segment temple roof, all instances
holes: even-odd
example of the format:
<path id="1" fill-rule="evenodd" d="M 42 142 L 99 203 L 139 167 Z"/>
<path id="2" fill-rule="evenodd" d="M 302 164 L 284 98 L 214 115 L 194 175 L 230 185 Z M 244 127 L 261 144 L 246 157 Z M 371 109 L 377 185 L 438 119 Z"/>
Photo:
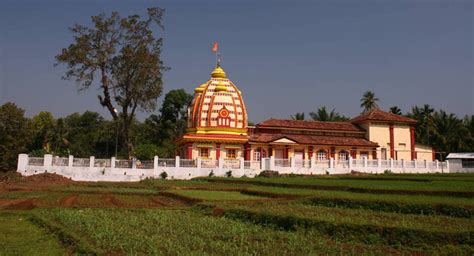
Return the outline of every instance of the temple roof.
<path id="1" fill-rule="evenodd" d="M 285 138 L 293 141 L 299 144 L 318 145 L 344 146 L 372 147 L 378 147 L 378 144 L 370 141 L 363 138 L 349 137 L 325 136 L 306 135 L 280 134 L 258 133 L 250 136 L 249 142 L 262 143 L 270 143 L 280 139 Z"/>
<path id="2" fill-rule="evenodd" d="M 355 124 L 361 123 L 365 121 L 381 121 L 386 122 L 403 123 L 416 124 L 417 120 L 413 119 L 399 115 L 388 112 L 383 111 L 377 108 L 364 113 L 350 120 L 350 122 L 354 123 Z"/>
<path id="3" fill-rule="evenodd" d="M 350 122 L 339 122 L 313 121 L 297 120 L 293 120 L 275 119 L 271 118 L 264 121 L 256 125 L 257 128 L 262 128 L 269 127 L 276 128 L 274 127 L 281 128 L 290 128 L 303 129 L 324 130 L 343 131 L 360 132 L 364 131 Z"/>

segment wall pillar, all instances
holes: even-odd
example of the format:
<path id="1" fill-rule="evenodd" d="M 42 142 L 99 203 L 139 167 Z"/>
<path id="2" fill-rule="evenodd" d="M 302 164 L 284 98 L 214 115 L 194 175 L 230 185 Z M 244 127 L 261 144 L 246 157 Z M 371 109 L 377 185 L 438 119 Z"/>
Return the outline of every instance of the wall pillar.
<path id="1" fill-rule="evenodd" d="M 158 163 L 159 157 L 158 156 L 154 156 L 153 170 L 154 168 L 155 172 L 158 168 Z"/>
<path id="2" fill-rule="evenodd" d="M 28 164 L 28 155 L 26 154 L 19 154 L 18 156 L 17 171 L 26 171 L 26 168 Z"/>
<path id="3" fill-rule="evenodd" d="M 411 153 L 411 160 L 414 160 L 416 158 L 415 147 L 415 128 L 414 126 L 410 126 L 410 135 L 411 147 L 410 145 Z"/>
<path id="4" fill-rule="evenodd" d="M 334 158 L 331 157 L 329 161 L 329 168 L 333 169 L 334 167 Z"/>
<path id="5" fill-rule="evenodd" d="M 47 172 L 48 170 L 52 165 L 53 156 L 51 154 L 47 154 L 45 155 L 44 156 L 44 167 Z"/>
<path id="6" fill-rule="evenodd" d="M 241 157 L 239 159 L 240 166 L 239 166 L 241 170 L 245 169 L 244 162 L 245 164 L 245 159 Z"/>
<path id="7" fill-rule="evenodd" d="M 309 159 L 313 159 L 314 157 L 313 158 L 313 153 L 314 147 L 313 146 L 309 146 L 308 149 L 308 157 Z"/>
<path id="8" fill-rule="evenodd" d="M 178 168 L 180 167 L 180 158 L 181 157 L 177 156 L 175 158 L 175 167 Z"/>
<path id="9" fill-rule="evenodd" d="M 90 156 L 90 160 L 89 167 L 92 168 L 94 167 L 95 161 L 95 156 Z"/>
<path id="10" fill-rule="evenodd" d="M 186 143 L 186 159 L 192 159 L 192 143 L 188 143 L 187 145 Z"/>
<path id="11" fill-rule="evenodd" d="M 349 165 L 348 165 L 350 170 L 352 170 L 353 164 L 353 159 L 351 155 L 350 155 L 348 160 L 350 161 L 348 161 Z"/>
<path id="12" fill-rule="evenodd" d="M 111 160 L 111 169 L 114 169 L 115 167 L 116 161 L 116 157 L 112 157 Z"/>
<path id="13" fill-rule="evenodd" d="M 221 144 L 219 143 L 217 143 L 216 146 L 216 159 L 219 160 L 220 158 L 220 148 Z"/>
<path id="14" fill-rule="evenodd" d="M 74 156 L 70 155 L 69 154 L 68 161 L 68 167 L 72 167 L 73 166 Z"/>
<path id="15" fill-rule="evenodd" d="M 394 139 L 394 128 L 393 124 L 390 124 L 389 128 L 390 140 L 390 155 L 391 159 L 395 158 L 395 152 L 394 148 L 395 144 Z"/>
<path id="16" fill-rule="evenodd" d="M 246 143 L 244 147 L 245 149 L 244 160 L 248 160 L 247 161 L 251 160 L 251 149 L 250 144 Z M 262 157 L 261 154 L 260 156 Z"/>

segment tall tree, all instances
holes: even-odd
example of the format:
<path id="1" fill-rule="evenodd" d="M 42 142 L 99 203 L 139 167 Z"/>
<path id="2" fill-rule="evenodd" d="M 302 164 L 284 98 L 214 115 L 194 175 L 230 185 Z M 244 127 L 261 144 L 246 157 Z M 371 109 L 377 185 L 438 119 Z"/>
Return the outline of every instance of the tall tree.
<path id="1" fill-rule="evenodd" d="M 343 121 L 348 120 L 348 118 L 336 112 L 335 109 L 332 109 L 329 113 L 325 105 L 324 107 L 320 107 L 316 112 L 310 112 L 309 114 L 312 119 L 318 121 Z"/>
<path id="2" fill-rule="evenodd" d="M 28 118 L 24 118 L 24 110 L 13 103 L 9 102 L 1 106 L 0 107 L 0 171 L 6 171 L 15 170 L 16 165 L 19 153 L 27 153 L 27 146 L 31 141 L 32 135 Z"/>
<path id="3" fill-rule="evenodd" d="M 433 114 L 433 138 L 432 145 L 439 151 L 448 152 L 446 153 L 464 151 L 468 150 L 467 140 L 466 140 L 469 136 L 469 132 L 467 128 L 463 125 L 462 120 L 457 118 L 453 113 L 449 114 L 442 110 Z"/>
<path id="4" fill-rule="evenodd" d="M 401 109 L 397 106 L 392 106 L 389 111 L 390 112 L 397 115 L 402 115 Z"/>
<path id="5" fill-rule="evenodd" d="M 291 115 L 291 117 L 290 115 L 291 119 L 296 120 L 304 120 L 305 118 L 305 113 L 303 112 L 299 113 L 298 111 L 297 113 L 294 114 L 296 115 Z"/>
<path id="6" fill-rule="evenodd" d="M 379 107 L 377 103 L 379 100 L 380 99 L 376 98 L 374 93 L 370 91 L 366 91 L 360 101 L 361 101 L 360 107 L 364 108 L 363 109 L 363 112 L 366 112 Z"/>
<path id="7" fill-rule="evenodd" d="M 130 137 L 130 130 L 136 111 L 153 111 L 156 107 L 156 100 L 162 93 L 162 72 L 167 69 L 161 61 L 162 38 L 155 38 L 152 25 L 163 28 L 161 21 L 164 11 L 160 8 L 149 8 L 145 20 L 138 15 L 131 15 L 123 18 L 115 11 L 108 17 L 104 14 L 92 17 L 92 27 L 76 25 L 70 29 L 74 35 L 74 41 L 68 48 L 64 48 L 60 54 L 56 56 L 57 64 L 62 63 L 67 65 L 67 70 L 63 79 L 73 79 L 79 84 L 79 90 L 89 89 L 93 84 L 95 76 L 99 75 L 101 93 L 98 97 L 100 104 L 108 110 L 114 120 L 120 122 L 122 147 L 126 148 L 129 154 L 131 150 Z"/>

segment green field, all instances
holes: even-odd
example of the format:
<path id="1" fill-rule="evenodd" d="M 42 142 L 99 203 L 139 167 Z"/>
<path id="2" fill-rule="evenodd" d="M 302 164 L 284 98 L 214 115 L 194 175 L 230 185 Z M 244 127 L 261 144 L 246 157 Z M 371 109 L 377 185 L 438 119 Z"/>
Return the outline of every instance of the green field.
<path id="1" fill-rule="evenodd" d="M 324 254 L 337 255 L 404 255 L 408 254 L 427 255 L 472 255 L 474 251 L 474 191 L 474 175 L 464 174 L 383 175 L 255 178 L 201 178 L 189 181 L 147 180 L 136 183 L 106 183 L 65 182 L 60 184 L 34 184 L 22 181 L 0 184 L 0 255 L 62 255 L 66 254 L 173 255 L 316 255 Z"/>

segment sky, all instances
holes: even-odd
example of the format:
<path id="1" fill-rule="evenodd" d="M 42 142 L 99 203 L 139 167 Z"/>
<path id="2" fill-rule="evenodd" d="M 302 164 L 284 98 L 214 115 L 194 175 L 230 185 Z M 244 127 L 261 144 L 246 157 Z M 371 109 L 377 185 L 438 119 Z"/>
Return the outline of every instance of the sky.
<path id="1" fill-rule="evenodd" d="M 147 7 L 159 6 L 165 9 L 164 31 L 156 30 L 156 35 L 164 38 L 162 60 L 171 69 L 164 74 L 164 93 L 158 100 L 160 104 L 166 91 L 183 88 L 190 93 L 198 86 L 209 79 L 215 64 L 215 57 L 211 51 L 212 42 L 218 41 L 222 58 L 222 65 L 228 76 L 242 91 L 250 121 L 259 122 L 269 118 L 288 118 L 296 112 L 312 112 L 323 106 L 353 118 L 361 112 L 360 99 L 367 89 L 374 92 L 382 109 L 387 110 L 396 104 L 405 113 L 415 105 L 429 104 L 435 108 L 454 113 L 461 117 L 467 114 L 474 114 L 474 5 L 472 1 L 452 0 L 448 1 L 428 0 L 399 1 L 391 0 L 282 1 L 190 0 L 155 1 L 149 0 L 120 1 L 116 0 L 55 0 L 32 1 L 20 0 L 1 0 L 0 5 L 0 104 L 11 101 L 25 110 L 27 116 L 32 116 L 42 111 L 50 111 L 57 117 L 88 110 L 96 111 L 109 118 L 109 114 L 100 106 L 96 95 L 100 93 L 97 87 L 78 92 L 75 82 L 60 79 L 66 70 L 64 66 L 56 66 L 54 57 L 72 42 L 72 35 L 67 29 L 75 23 L 90 25 L 90 17 L 103 12 L 109 14 L 115 10 L 123 15 L 138 14 L 144 15 Z M 140 113 L 138 118 L 143 119 L 151 113 Z"/>

